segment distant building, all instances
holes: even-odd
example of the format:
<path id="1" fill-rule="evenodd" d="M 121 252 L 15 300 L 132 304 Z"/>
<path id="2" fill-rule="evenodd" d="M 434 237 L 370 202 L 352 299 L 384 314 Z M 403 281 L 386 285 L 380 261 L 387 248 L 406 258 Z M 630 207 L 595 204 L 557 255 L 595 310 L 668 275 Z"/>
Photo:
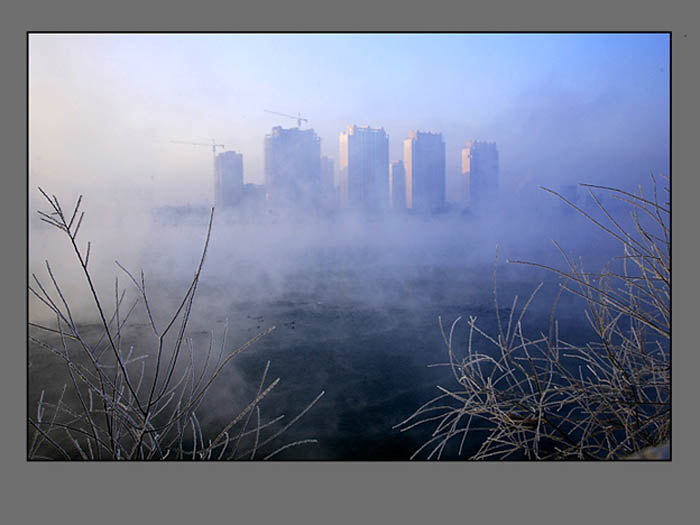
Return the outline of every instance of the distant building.
<path id="1" fill-rule="evenodd" d="M 492 142 L 468 141 L 462 152 L 462 174 L 463 180 L 462 184 L 463 206 L 468 202 L 469 208 L 473 210 L 481 210 L 494 204 L 498 196 L 499 182 L 499 157 L 496 144 Z"/>
<path id="2" fill-rule="evenodd" d="M 215 205 L 218 207 L 230 207 L 234 206 L 240 202 L 242 196 L 243 184 L 243 173 L 242 154 L 239 154 L 234 151 L 226 151 L 217 155 L 215 159 Z"/>
<path id="3" fill-rule="evenodd" d="M 383 209 L 389 207 L 389 139 L 383 128 L 375 129 L 368 127 L 359 127 L 354 125 L 347 127 L 346 132 L 340 134 L 339 143 L 340 198 L 342 207 L 374 209 Z"/>
<path id="4" fill-rule="evenodd" d="M 284 129 L 278 126 L 273 128 L 270 134 L 266 135 L 264 144 L 265 154 L 265 181 L 267 202 L 270 207 L 317 209 L 321 195 L 321 168 L 320 139 L 315 133 L 313 129 L 302 130 L 298 128 Z"/>
<path id="5" fill-rule="evenodd" d="M 401 210 L 406 208 L 406 174 L 403 161 L 399 160 L 390 164 L 390 172 L 389 176 L 390 182 L 390 200 L 392 209 L 397 210 Z"/>
<path id="6" fill-rule="evenodd" d="M 235 206 L 224 207 L 218 215 L 219 220 L 227 224 L 258 222 L 267 218 L 266 210 L 265 191 L 265 186 L 260 184 L 247 183 L 242 186 L 240 198 Z"/>
<path id="7" fill-rule="evenodd" d="M 193 205 L 189 204 L 183 205 L 167 205 L 156 207 L 151 209 L 151 215 L 156 223 L 162 225 L 176 225 L 187 224 L 206 225 L 210 217 L 211 207 L 204 205 Z"/>
<path id="8" fill-rule="evenodd" d="M 406 207 L 410 209 L 428 211 L 440 209 L 445 206 L 445 144 L 440 133 L 432 133 L 416 131 L 410 131 L 408 138 L 404 140 L 404 152 Z"/>

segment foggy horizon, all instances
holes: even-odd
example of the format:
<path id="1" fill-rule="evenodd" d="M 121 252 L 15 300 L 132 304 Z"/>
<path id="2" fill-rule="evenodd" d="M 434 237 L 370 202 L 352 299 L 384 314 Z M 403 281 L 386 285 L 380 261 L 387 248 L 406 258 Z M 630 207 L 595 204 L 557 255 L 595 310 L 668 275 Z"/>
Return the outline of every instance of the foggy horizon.
<path id="1" fill-rule="evenodd" d="M 654 176 L 664 205 L 670 172 L 670 35 L 665 33 L 445 34 L 29 34 L 28 272 L 48 284 L 47 259 L 78 326 L 91 337 L 99 324 L 90 285 L 113 313 L 118 288 L 134 301 L 138 290 L 115 261 L 137 277 L 143 269 L 155 320 L 162 323 L 180 304 L 202 255 L 210 209 L 215 208 L 209 244 L 186 337 L 192 337 L 192 364 L 201 366 L 207 337 L 228 351 L 273 326 L 277 328 L 236 359 L 202 408 L 204 434 L 234 406 L 243 409 L 269 359 L 287 385 L 271 399 L 291 415 L 321 390 L 326 396 L 312 409 L 291 436 L 301 440 L 319 435 L 318 448 L 290 448 L 283 459 L 407 459 L 425 433 L 398 437 L 391 428 L 430 398 L 446 369 L 425 369 L 447 357 L 438 323 L 477 315 L 488 331 L 512 314 L 514 295 L 522 304 L 540 283 L 544 284 L 526 319 L 527 331 L 546 331 L 561 281 L 553 271 L 508 261 L 526 261 L 565 271 L 571 260 L 594 272 L 621 254 L 621 245 L 542 187 L 552 189 L 599 220 L 606 218 L 582 183 L 652 194 Z M 82 251 L 91 242 L 89 270 L 95 282 L 88 286 L 69 240 L 36 213 L 52 211 L 37 187 L 56 197 L 71 212 L 80 194 L 85 217 L 75 241 Z M 29 350 L 29 405 L 45 394 L 55 397 L 61 388 L 45 351 L 33 342 Z M 557 302 L 561 333 L 580 342 L 591 333 L 580 298 L 566 297 Z M 123 340 L 151 359 L 155 348 L 147 340 L 150 313 L 140 303 L 133 313 L 133 330 Z M 601 189 L 592 191 L 625 228 L 634 223 L 623 202 Z M 351 156 L 349 125 L 385 131 L 375 140 L 364 137 L 356 160 L 341 163 Z M 29 323 L 57 323 L 54 311 L 30 293 Z M 297 128 L 308 134 L 283 148 L 273 141 Z M 321 157 L 332 159 L 332 185 L 328 186 L 328 165 Z M 463 346 L 467 336 L 464 329 L 456 338 Z"/>
<path id="2" fill-rule="evenodd" d="M 212 204 L 211 148 L 171 143 L 177 141 L 210 143 L 212 139 L 243 155 L 244 183 L 263 184 L 263 140 L 274 126 L 295 127 L 295 120 L 265 112 L 269 110 L 307 118 L 301 129 L 314 129 L 321 140 L 321 154 L 332 159 L 338 172 L 338 136 L 349 125 L 383 127 L 389 136 L 390 162 L 403 158 L 402 143 L 411 129 L 441 133 L 446 144 L 447 199 L 451 201 L 460 167 L 460 151 L 469 139 L 497 142 L 501 157 L 501 189 L 510 193 L 527 186 L 586 183 L 635 186 L 640 177 L 669 172 L 669 35 L 660 34 L 342 34 L 212 35 L 36 34 L 29 37 L 30 187 L 44 186 L 59 194 L 66 180 L 97 195 L 117 191 L 150 199 L 154 205 Z"/>

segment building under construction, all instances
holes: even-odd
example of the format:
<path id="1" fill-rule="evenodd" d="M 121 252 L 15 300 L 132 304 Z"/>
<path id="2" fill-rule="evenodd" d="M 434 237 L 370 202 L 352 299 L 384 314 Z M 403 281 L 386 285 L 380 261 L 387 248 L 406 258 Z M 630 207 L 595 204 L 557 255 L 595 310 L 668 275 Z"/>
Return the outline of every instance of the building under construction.
<path id="1" fill-rule="evenodd" d="M 217 155 L 215 161 L 215 206 L 227 208 L 235 206 L 241 201 L 243 193 L 243 155 L 233 151 L 227 151 Z"/>
<path id="2" fill-rule="evenodd" d="M 264 146 L 265 156 L 264 162 L 266 197 L 269 208 L 280 208 L 318 210 L 321 193 L 321 154 L 320 139 L 312 129 L 302 130 L 298 128 L 284 129 L 277 125 L 265 138 Z"/>

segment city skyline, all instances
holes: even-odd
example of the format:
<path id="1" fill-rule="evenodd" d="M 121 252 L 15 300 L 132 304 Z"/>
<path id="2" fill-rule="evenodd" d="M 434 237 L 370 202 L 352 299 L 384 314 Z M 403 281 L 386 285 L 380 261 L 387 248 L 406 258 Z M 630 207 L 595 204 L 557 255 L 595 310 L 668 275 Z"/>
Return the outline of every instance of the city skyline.
<path id="1" fill-rule="evenodd" d="M 309 119 L 301 128 L 312 127 L 321 140 L 321 153 L 339 165 L 337 135 L 348 123 L 385 129 L 390 139 L 390 162 L 403 158 L 401 141 L 412 128 L 441 132 L 445 141 L 448 190 L 460 174 L 460 151 L 468 139 L 499 143 L 502 187 L 510 189 L 559 182 L 625 183 L 647 172 L 669 172 L 669 34 L 457 34 L 177 34 L 32 35 L 29 42 L 30 184 L 54 187 L 65 177 L 95 198 L 114 195 L 113 188 L 128 180 L 132 188 L 154 187 L 156 203 L 214 202 L 211 184 L 203 185 L 201 178 L 210 174 L 211 153 L 204 149 L 175 144 L 171 141 L 218 142 L 245 155 L 245 183 L 263 183 L 264 153 L 260 138 L 273 127 L 294 125 L 292 118 L 266 113 L 265 109 Z"/>
<path id="2" fill-rule="evenodd" d="M 626 459 L 650 446 L 670 446 L 670 183 L 670 34 L 40 34 L 29 34 L 28 148 L 29 180 L 27 406 L 37 409 L 27 416 L 27 459 L 198 459 L 382 461 L 416 459 Z M 521 356 L 531 357 L 530 368 L 517 365 Z"/>
<path id="3" fill-rule="evenodd" d="M 265 192 L 268 208 L 288 208 L 292 203 L 299 208 L 315 207 L 317 211 L 330 211 L 335 209 L 392 210 L 413 209 L 423 211 L 433 211 L 443 209 L 452 202 L 456 208 L 474 209 L 476 204 L 485 205 L 487 200 L 494 201 L 498 198 L 498 151 L 494 142 L 468 141 L 461 151 L 462 169 L 460 183 L 451 200 L 446 192 L 445 147 L 441 133 L 412 130 L 404 141 L 404 158 L 391 162 L 389 158 L 389 138 L 383 128 L 376 129 L 349 124 L 339 135 L 340 167 L 336 175 L 333 160 L 320 154 L 320 140 L 312 129 L 274 127 L 265 137 L 266 167 L 264 184 L 245 184 L 249 186 L 259 186 Z M 243 154 L 228 149 L 214 156 L 214 185 L 215 205 L 230 208 L 242 203 L 244 192 Z"/>

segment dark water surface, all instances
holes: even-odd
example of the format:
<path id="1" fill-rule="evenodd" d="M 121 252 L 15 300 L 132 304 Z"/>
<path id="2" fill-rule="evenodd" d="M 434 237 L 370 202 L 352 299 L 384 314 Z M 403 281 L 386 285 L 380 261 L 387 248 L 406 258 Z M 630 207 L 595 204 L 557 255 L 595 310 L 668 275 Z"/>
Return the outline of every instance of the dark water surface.
<path id="1" fill-rule="evenodd" d="M 441 316 L 447 329 L 457 316 L 477 316 L 480 327 L 492 334 L 496 329 L 493 283 L 493 252 L 475 253 L 473 247 L 442 241 L 419 251 L 408 242 L 394 249 L 390 258 L 383 254 L 382 242 L 350 249 L 326 244 L 309 251 L 290 255 L 285 265 L 283 250 L 229 260 L 224 255 L 211 252 L 198 289 L 188 333 L 201 364 L 211 333 L 217 348 L 228 325 L 225 354 L 273 325 L 277 328 L 237 356 L 214 384 L 198 412 L 205 436 L 211 438 L 253 399 L 267 360 L 271 362 L 267 383 L 278 377 L 282 380 L 261 405 L 261 421 L 267 421 L 283 413 L 287 422 L 322 391 L 326 392 L 319 402 L 280 438 L 278 444 L 312 438 L 319 442 L 287 449 L 275 458 L 282 460 L 405 460 L 429 438 L 434 426 L 426 425 L 402 433 L 392 427 L 412 414 L 417 408 L 439 394 L 436 385 L 451 387 L 453 379 L 447 367 L 427 367 L 448 360 L 437 316 Z M 542 278 L 548 280 L 525 320 L 537 332 L 545 330 L 557 285 L 554 276 L 517 265 L 501 265 L 498 289 L 500 311 L 506 319 L 515 294 L 521 306 Z M 42 388 L 47 399 L 56 399 L 67 377 L 64 364 L 33 343 L 29 347 L 28 414 L 33 417 Z M 155 310 L 165 312 L 157 319 L 161 323 L 173 311 L 188 286 L 185 278 L 159 280 L 157 271 L 148 285 Z M 154 351 L 143 310 L 136 310 L 133 323 L 124 334 L 124 346 L 134 345 L 137 355 Z M 559 306 L 564 330 L 568 320 L 572 332 L 580 331 L 581 307 L 572 301 Z M 464 320 L 455 333 L 456 348 L 465 350 L 468 328 Z M 81 328 L 88 338 L 99 338 L 99 327 L 88 323 Z M 465 456 L 476 448 L 484 435 L 475 434 L 467 443 Z"/>

